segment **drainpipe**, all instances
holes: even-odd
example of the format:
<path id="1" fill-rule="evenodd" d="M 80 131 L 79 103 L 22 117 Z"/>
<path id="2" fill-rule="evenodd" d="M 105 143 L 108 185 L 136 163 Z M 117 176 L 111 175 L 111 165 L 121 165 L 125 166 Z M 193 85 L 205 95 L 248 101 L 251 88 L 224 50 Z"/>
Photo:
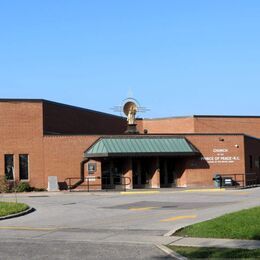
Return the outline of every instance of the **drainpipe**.
<path id="1" fill-rule="evenodd" d="M 74 184 L 72 185 L 70 189 L 74 189 L 80 185 L 84 182 L 84 168 L 85 164 L 90 160 L 88 159 L 84 159 L 86 160 L 81 161 L 80 166 L 80 180 Z"/>
<path id="2" fill-rule="evenodd" d="M 82 182 L 84 182 L 84 172 L 85 166 L 84 168 L 85 164 L 90 160 L 88 158 L 86 159 L 82 161 L 81 160 L 80 167 L 80 177 Z"/>

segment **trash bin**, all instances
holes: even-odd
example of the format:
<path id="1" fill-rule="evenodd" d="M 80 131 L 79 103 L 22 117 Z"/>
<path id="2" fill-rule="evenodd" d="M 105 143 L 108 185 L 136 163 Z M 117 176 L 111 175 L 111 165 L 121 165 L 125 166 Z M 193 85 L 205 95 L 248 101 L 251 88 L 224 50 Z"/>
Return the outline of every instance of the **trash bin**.
<path id="1" fill-rule="evenodd" d="M 222 185 L 225 186 L 233 186 L 234 185 L 234 181 L 233 181 L 232 177 L 224 177 L 222 180 Z"/>
<path id="2" fill-rule="evenodd" d="M 220 188 L 222 185 L 221 186 L 222 182 L 222 179 L 221 175 L 217 174 L 216 174 L 213 179 L 214 183 L 214 185 L 216 188 Z"/>

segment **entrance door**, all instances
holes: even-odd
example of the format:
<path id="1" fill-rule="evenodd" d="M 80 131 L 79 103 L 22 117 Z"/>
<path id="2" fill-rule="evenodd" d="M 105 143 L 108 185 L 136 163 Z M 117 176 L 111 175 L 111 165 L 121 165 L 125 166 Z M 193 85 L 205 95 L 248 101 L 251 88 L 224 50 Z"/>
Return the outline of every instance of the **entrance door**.
<path id="1" fill-rule="evenodd" d="M 121 160 L 111 159 L 109 160 L 104 160 L 102 163 L 102 189 L 121 189 L 122 183 L 122 164 Z"/>
<path id="2" fill-rule="evenodd" d="M 132 162 L 133 179 L 133 188 L 144 188 L 144 177 L 142 172 L 141 163 L 141 159 L 133 159 Z"/>
<path id="3" fill-rule="evenodd" d="M 151 168 L 150 161 L 148 158 L 139 158 L 137 159 L 133 159 L 132 162 L 133 180 L 133 188 L 144 188 L 149 187 L 150 171 L 151 171 L 150 168 Z"/>
<path id="4" fill-rule="evenodd" d="M 172 158 L 161 158 L 160 161 L 160 187 L 171 187 L 175 186 L 175 160 Z"/>
<path id="5" fill-rule="evenodd" d="M 150 180 L 152 177 L 151 166 L 152 162 L 151 164 L 151 158 L 144 158 L 141 163 L 141 184 L 146 188 L 150 188 L 151 184 L 150 186 Z"/>
<path id="6" fill-rule="evenodd" d="M 110 165 L 110 161 L 106 161 L 108 160 L 102 162 L 102 189 L 111 189 L 111 178 Z"/>

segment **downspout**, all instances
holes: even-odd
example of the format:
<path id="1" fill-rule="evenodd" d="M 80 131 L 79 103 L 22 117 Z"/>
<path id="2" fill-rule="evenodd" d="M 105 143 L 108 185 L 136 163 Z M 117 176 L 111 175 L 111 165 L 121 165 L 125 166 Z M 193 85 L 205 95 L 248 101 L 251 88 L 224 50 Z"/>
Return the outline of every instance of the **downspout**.
<path id="1" fill-rule="evenodd" d="M 81 160 L 80 167 L 80 177 L 82 182 L 84 182 L 84 173 L 85 165 L 89 160 L 89 158 L 86 159 L 85 158 L 82 162 Z"/>
<path id="2" fill-rule="evenodd" d="M 80 185 L 84 182 L 84 174 L 85 164 L 89 161 L 88 157 L 86 160 L 85 158 L 82 162 L 81 160 L 80 167 L 80 180 L 71 186 L 71 189 L 74 189 Z"/>

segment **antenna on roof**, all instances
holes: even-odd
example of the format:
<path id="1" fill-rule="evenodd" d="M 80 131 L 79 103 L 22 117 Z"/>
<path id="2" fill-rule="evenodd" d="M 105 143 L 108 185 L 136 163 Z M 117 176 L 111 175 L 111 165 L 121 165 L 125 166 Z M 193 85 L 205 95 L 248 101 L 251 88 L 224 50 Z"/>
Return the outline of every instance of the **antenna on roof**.
<path id="1" fill-rule="evenodd" d="M 136 113 L 144 113 L 148 111 L 150 111 L 151 110 L 145 107 L 141 106 L 137 99 L 129 97 L 123 100 L 121 105 L 112 107 L 111 109 L 115 112 L 119 112 L 122 116 L 125 115 L 126 115 L 124 108 L 128 103 L 128 107 L 131 104 L 135 107 Z"/>
<path id="2" fill-rule="evenodd" d="M 140 104 L 137 99 L 130 97 L 128 98 L 123 100 L 121 106 L 115 106 L 111 109 L 116 112 L 120 112 L 121 115 L 125 115 L 127 117 L 128 127 L 126 133 L 138 133 L 137 129 L 136 131 L 136 126 L 135 121 L 137 113 L 144 113 L 150 110 L 145 107 L 140 106 Z"/>

